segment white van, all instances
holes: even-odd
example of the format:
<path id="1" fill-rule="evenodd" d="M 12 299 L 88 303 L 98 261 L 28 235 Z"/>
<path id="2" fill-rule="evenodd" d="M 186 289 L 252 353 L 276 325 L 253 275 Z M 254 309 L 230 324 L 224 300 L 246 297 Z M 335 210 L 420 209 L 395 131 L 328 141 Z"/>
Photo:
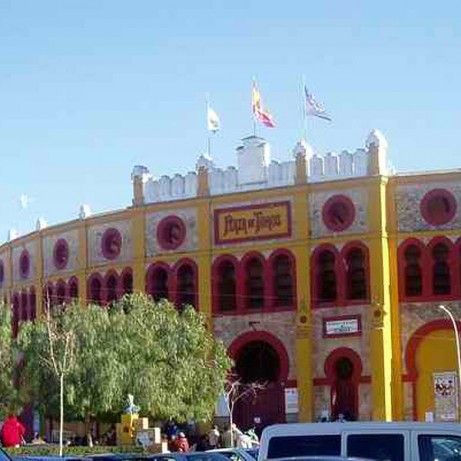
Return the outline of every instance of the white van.
<path id="1" fill-rule="evenodd" d="M 266 461 L 274 459 L 284 459 L 292 457 L 317 456 L 341 456 L 365 458 L 384 461 L 461 461 L 461 424 L 457 423 L 375 422 L 354 422 L 336 423 L 312 423 L 280 424 L 267 427 L 262 434 L 258 457 L 258 461 Z"/>

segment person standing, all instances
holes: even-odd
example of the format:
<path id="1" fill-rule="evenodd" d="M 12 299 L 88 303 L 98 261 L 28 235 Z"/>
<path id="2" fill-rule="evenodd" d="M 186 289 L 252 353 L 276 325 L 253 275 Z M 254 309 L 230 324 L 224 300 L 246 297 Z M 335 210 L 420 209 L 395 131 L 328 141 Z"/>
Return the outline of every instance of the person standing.
<path id="1" fill-rule="evenodd" d="M 1 439 L 3 447 L 18 447 L 24 442 L 25 428 L 21 422 L 17 418 L 15 414 L 10 414 L 4 422 L 2 427 L 1 434 Z"/>
<path id="2" fill-rule="evenodd" d="M 210 431 L 208 434 L 208 442 L 210 449 L 214 449 L 218 448 L 219 441 L 220 437 L 220 433 L 218 427 L 215 425 Z"/>
<path id="3" fill-rule="evenodd" d="M 189 452 L 190 450 L 189 444 L 187 439 L 184 433 L 183 432 L 179 432 L 178 437 L 176 440 L 176 451 L 179 452 Z"/>

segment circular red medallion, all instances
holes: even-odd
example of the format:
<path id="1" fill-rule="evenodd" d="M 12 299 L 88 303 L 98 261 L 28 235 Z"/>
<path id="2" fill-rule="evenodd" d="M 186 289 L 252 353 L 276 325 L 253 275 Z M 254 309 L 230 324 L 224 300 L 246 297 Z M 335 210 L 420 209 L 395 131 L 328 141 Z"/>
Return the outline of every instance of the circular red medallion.
<path id="1" fill-rule="evenodd" d="M 433 189 L 426 193 L 420 203 L 420 210 L 422 215 L 426 222 L 432 225 L 442 225 L 447 223 L 453 219 L 457 209 L 456 199 L 451 192 L 445 189 Z"/>
<path id="2" fill-rule="evenodd" d="M 59 239 L 55 244 L 53 254 L 54 264 L 57 269 L 63 269 L 67 266 L 69 255 L 69 249 L 67 241 L 64 239 Z"/>
<path id="3" fill-rule="evenodd" d="M 30 270 L 30 258 L 29 253 L 27 250 L 23 250 L 20 256 L 19 261 L 19 269 L 20 275 L 22 278 L 26 278 L 29 276 Z"/>
<path id="4" fill-rule="evenodd" d="M 346 230 L 353 223 L 355 216 L 355 208 L 351 199 L 344 195 L 334 195 L 327 200 L 323 207 L 322 215 L 325 226 L 332 231 L 339 232 Z"/>
<path id="5" fill-rule="evenodd" d="M 122 246 L 122 237 L 120 233 L 117 229 L 113 228 L 109 228 L 103 233 L 101 244 L 101 248 L 103 255 L 106 259 L 113 260 L 117 258 L 120 254 Z"/>
<path id="6" fill-rule="evenodd" d="M 160 245 L 163 249 L 169 250 L 173 250 L 177 248 L 184 242 L 186 234 L 186 227 L 182 219 L 177 216 L 168 216 L 160 221 L 157 230 L 157 238 Z"/>

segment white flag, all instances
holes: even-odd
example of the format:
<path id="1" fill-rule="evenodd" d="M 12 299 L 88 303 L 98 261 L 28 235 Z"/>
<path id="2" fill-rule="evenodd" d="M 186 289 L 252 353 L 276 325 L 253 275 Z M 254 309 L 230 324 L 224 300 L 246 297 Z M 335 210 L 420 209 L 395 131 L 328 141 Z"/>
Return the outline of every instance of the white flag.
<path id="1" fill-rule="evenodd" d="M 214 133 L 220 130 L 220 121 L 219 117 L 215 111 L 209 106 L 208 105 L 207 112 L 207 126 L 208 130 Z"/>
<path id="2" fill-rule="evenodd" d="M 315 99 L 313 95 L 309 92 L 306 86 L 304 86 L 304 89 L 306 101 L 306 115 L 315 116 L 331 122 L 331 117 L 327 113 L 324 108 L 322 104 Z"/>

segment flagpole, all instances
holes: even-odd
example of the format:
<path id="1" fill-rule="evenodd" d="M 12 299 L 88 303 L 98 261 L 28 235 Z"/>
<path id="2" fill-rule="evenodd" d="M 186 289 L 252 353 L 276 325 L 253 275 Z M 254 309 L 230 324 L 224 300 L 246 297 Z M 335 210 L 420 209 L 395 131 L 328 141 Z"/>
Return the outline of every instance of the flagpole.
<path id="1" fill-rule="evenodd" d="M 301 101 L 302 119 L 302 137 L 307 143 L 307 119 L 305 95 L 306 81 L 304 73 L 302 76 Z"/>
<path id="2" fill-rule="evenodd" d="M 211 157 L 211 136 L 210 131 L 208 126 L 208 122 L 210 103 L 209 98 L 210 100 L 209 93 L 206 93 L 206 106 L 207 126 L 207 152 L 209 157 Z"/>
<path id="3" fill-rule="evenodd" d="M 256 84 L 256 80 L 255 76 L 253 76 L 252 81 L 252 90 L 251 88 L 252 94 L 251 99 L 252 105 L 251 109 L 252 119 L 253 132 L 253 136 L 256 137 L 256 122 L 253 105 L 253 97 L 254 91 Z"/>

